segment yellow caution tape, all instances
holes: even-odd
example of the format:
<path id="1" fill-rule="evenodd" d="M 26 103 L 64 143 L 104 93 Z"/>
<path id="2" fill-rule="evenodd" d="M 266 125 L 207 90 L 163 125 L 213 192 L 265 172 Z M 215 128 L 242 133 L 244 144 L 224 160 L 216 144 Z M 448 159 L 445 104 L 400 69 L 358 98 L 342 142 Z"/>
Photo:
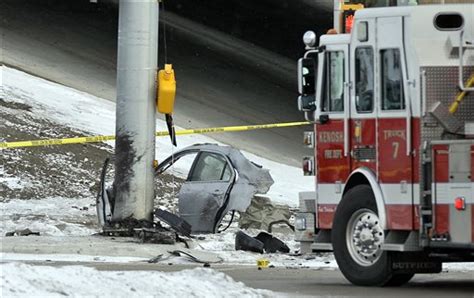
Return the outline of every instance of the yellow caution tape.
<path id="1" fill-rule="evenodd" d="M 115 140 L 115 135 L 110 135 L 108 136 L 101 136 L 79 137 L 72 138 L 52 139 L 26 141 L 6 142 L 0 142 L 0 149 L 15 148 L 30 147 L 51 146 L 73 144 L 95 143 Z M 230 132 L 235 132 L 262 129 L 280 128 L 289 127 L 308 125 L 311 123 L 306 121 L 304 122 L 291 122 L 285 123 L 267 124 L 244 126 L 233 126 L 209 128 L 191 129 L 176 131 L 176 135 L 205 134 L 209 133 Z M 157 131 L 156 136 L 167 136 L 170 134 L 166 131 Z"/>

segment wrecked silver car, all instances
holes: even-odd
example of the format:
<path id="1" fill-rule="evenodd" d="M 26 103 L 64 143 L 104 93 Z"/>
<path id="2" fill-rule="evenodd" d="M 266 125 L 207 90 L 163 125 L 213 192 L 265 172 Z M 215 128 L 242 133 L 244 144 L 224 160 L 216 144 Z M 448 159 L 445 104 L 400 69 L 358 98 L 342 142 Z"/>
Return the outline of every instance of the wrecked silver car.
<path id="1" fill-rule="evenodd" d="M 268 171 L 260 166 L 250 161 L 238 150 L 231 147 L 212 144 L 199 144 L 187 147 L 175 153 L 160 164 L 156 171 L 157 176 L 161 174 L 182 158 L 193 156 L 192 164 L 185 180 L 178 194 L 178 200 L 179 216 L 192 225 L 192 232 L 215 233 L 223 217 L 230 212 L 235 211 L 245 212 L 255 194 L 265 194 L 274 182 Z"/>

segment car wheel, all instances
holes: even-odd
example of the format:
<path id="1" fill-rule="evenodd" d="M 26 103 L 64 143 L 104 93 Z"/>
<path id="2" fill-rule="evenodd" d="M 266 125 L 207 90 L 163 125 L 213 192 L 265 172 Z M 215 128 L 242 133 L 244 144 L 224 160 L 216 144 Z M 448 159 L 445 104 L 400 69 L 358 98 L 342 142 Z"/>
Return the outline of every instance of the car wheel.
<path id="1" fill-rule="evenodd" d="M 369 185 L 358 185 L 351 189 L 344 195 L 342 200 L 337 207 L 333 222 L 332 235 L 332 241 L 335 258 L 341 271 L 346 278 L 355 285 L 366 286 L 384 286 L 393 276 L 390 256 L 387 252 L 382 250 L 381 246 L 384 240 L 385 233 L 380 224 L 378 216 L 375 198 Z"/>

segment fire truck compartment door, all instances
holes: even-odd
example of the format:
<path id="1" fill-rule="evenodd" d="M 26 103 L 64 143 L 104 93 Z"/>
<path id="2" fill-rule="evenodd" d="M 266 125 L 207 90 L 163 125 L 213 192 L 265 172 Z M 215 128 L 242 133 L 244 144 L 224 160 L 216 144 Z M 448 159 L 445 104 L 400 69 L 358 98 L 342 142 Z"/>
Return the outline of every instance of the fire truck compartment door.
<path id="1" fill-rule="evenodd" d="M 474 220 L 473 216 L 474 194 L 474 180 L 472 175 L 474 175 L 474 143 L 467 140 L 452 140 L 454 141 L 439 142 L 433 146 L 433 178 L 434 232 L 436 238 L 442 238 L 443 241 L 447 241 L 458 244 L 468 244 L 474 242 Z"/>
<path id="2" fill-rule="evenodd" d="M 403 27 L 404 22 L 403 17 L 384 17 L 377 19 L 377 42 L 376 59 L 379 70 L 377 111 L 377 149 L 379 153 L 377 157 L 377 164 L 378 176 L 384 196 L 386 207 L 388 228 L 396 230 L 413 230 L 415 223 L 413 188 L 413 160 L 411 144 L 411 124 L 410 100 L 408 90 L 407 68 L 406 64 Z"/>

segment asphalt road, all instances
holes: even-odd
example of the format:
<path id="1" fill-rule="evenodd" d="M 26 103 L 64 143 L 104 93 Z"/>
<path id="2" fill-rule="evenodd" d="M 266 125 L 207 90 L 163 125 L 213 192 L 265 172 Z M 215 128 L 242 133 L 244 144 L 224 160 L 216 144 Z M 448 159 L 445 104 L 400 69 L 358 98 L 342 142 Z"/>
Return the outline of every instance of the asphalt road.
<path id="1" fill-rule="evenodd" d="M 234 279 L 254 288 L 266 289 L 287 294 L 292 297 L 304 296 L 323 297 L 449 297 L 474 297 L 474 273 L 450 272 L 445 272 L 441 274 L 417 275 L 407 284 L 401 287 L 360 287 L 354 286 L 347 282 L 339 271 L 317 270 L 305 268 L 288 269 L 284 268 L 271 268 L 260 270 L 254 267 L 242 266 L 213 266 L 213 268 L 225 273 Z M 80 264 L 93 267 L 99 270 L 109 270 L 118 271 L 131 270 L 162 271 L 168 272 L 192 268 L 195 266 L 183 265 L 151 264 L 138 264 L 84 263 Z M 52 266 L 77 265 L 77 263 L 57 262 L 35 262 L 30 264 Z"/>
<path id="2" fill-rule="evenodd" d="M 189 128 L 271 123 L 304 120 L 296 107 L 296 61 L 213 30 L 168 12 L 162 16 L 167 28 L 167 61 L 173 63 L 177 71 L 178 89 L 175 120 L 178 126 Z M 2 17 L 0 21 L 3 40 L 1 57 L 3 63 L 47 79 L 111 100 L 115 100 L 117 17 L 112 10 L 69 10 L 62 7 L 44 5 L 53 1 L 2 0 Z M 300 166 L 301 157 L 311 153 L 301 145 L 302 133 L 306 127 L 280 129 L 213 135 L 216 139 L 234 146 L 283 163 Z M 164 62 L 164 42 L 160 42 L 160 62 Z M 287 46 L 304 48 L 302 44 L 290 44 Z"/>

